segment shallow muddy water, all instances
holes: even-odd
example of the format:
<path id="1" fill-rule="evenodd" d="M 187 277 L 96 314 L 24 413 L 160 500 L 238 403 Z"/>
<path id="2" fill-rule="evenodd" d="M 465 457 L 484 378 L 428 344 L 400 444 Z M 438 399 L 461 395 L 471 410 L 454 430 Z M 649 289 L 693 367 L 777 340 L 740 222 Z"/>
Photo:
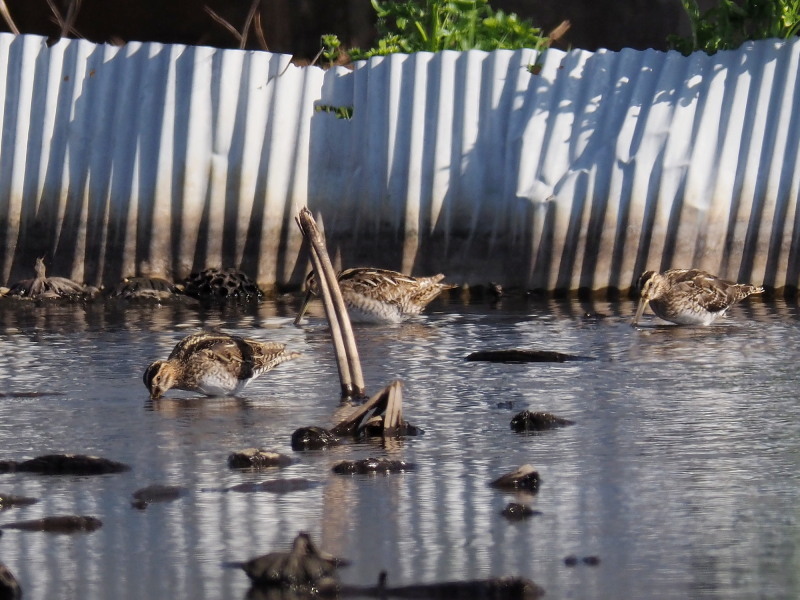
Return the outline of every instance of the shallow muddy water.
<path id="1" fill-rule="evenodd" d="M 349 443 L 328 451 L 292 452 L 290 434 L 303 425 L 331 426 L 341 415 L 338 379 L 326 325 L 318 308 L 299 329 L 291 324 L 297 302 L 264 302 L 255 307 L 218 309 L 165 306 L 0 304 L 0 460 L 20 460 L 50 453 L 89 453 L 130 464 L 128 473 L 90 477 L 1 474 L 0 492 L 41 498 L 39 504 L 0 511 L 0 524 L 61 514 L 93 515 L 105 523 L 97 532 L 71 535 L 5 530 L 0 540 L 0 558 L 19 579 L 27 599 L 101 599 L 246 598 L 250 584 L 243 572 L 222 565 L 288 547 L 299 530 L 309 531 L 322 549 L 353 561 L 339 573 L 345 583 L 370 586 L 385 569 L 391 585 L 516 575 L 533 579 L 552 598 L 794 598 L 800 596 L 800 528 L 797 499 L 800 488 L 800 324 L 796 304 L 755 300 L 733 309 L 718 325 L 700 329 L 658 325 L 652 315 L 632 329 L 633 303 L 577 303 L 437 304 L 422 318 L 402 325 L 355 327 L 369 393 L 402 378 L 405 418 L 426 433 L 393 442 Z M 166 356 L 179 338 L 202 327 L 219 327 L 228 332 L 284 342 L 304 355 L 261 377 L 239 398 L 207 398 L 172 391 L 165 400 L 150 402 L 141 378 L 147 363 Z M 476 349 L 541 348 L 593 357 L 591 362 L 504 364 L 464 361 Z M 227 454 L 254 445 L 290 454 L 296 462 L 287 468 L 253 473 L 228 469 Z M 341 476 L 330 472 L 335 462 L 374 456 L 415 462 L 416 472 L 383 476 Z M 537 467 L 543 482 L 535 497 L 507 494 L 487 486 L 492 479 L 527 462 Z M 537 435 L 513 433 L 509 423 L 523 409 L 552 412 L 577 424 Z M 311 489 L 283 494 L 220 492 L 220 488 L 278 478 L 304 478 L 317 483 Z M 154 483 L 185 486 L 186 496 L 142 510 L 131 508 L 131 492 Z M 514 523 L 499 514 L 509 501 L 523 502 L 542 514 Z M 579 561 L 590 556 L 600 558 L 596 567 Z M 579 557 L 575 567 L 564 563 L 567 556 Z"/>

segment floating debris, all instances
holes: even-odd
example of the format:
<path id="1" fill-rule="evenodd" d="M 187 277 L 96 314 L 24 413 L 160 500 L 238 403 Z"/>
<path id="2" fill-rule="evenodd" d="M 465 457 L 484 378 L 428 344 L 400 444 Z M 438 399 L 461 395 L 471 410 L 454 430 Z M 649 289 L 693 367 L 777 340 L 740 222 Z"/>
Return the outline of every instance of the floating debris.
<path id="1" fill-rule="evenodd" d="M 128 465 L 104 458 L 77 454 L 55 454 L 53 455 L 46 455 L 17 463 L 16 471 L 44 474 L 65 475 L 96 475 L 125 472 L 131 470 Z"/>
<path id="2" fill-rule="evenodd" d="M 154 484 L 135 491 L 132 495 L 133 496 L 132 507 L 143 510 L 150 504 L 155 503 L 171 502 L 186 495 L 188 491 L 185 487 L 159 484 Z"/>
<path id="3" fill-rule="evenodd" d="M 18 582 L 12 573 L 5 564 L 0 563 L 0 599 L 5 600 L 20 600 L 22 597 L 22 591 Z"/>
<path id="4" fill-rule="evenodd" d="M 342 461 L 333 466 L 332 471 L 338 474 L 386 474 L 412 471 L 416 469 L 416 465 L 405 461 L 382 458 L 368 458 L 355 461 Z"/>
<path id="5" fill-rule="evenodd" d="M 296 451 L 309 450 L 318 450 L 337 445 L 341 442 L 338 437 L 329 431 L 323 428 L 315 426 L 298 428 L 292 435 L 291 440 L 291 448 Z"/>
<path id="6" fill-rule="evenodd" d="M 524 363 L 537 362 L 560 363 L 571 361 L 590 361 L 595 359 L 590 357 L 571 355 L 553 351 L 518 349 L 509 349 L 507 350 L 490 350 L 473 352 L 467 356 L 465 360 L 470 361 L 480 361 L 504 363 Z"/>
<path id="7" fill-rule="evenodd" d="M 230 454 L 227 461 L 229 467 L 235 469 L 251 469 L 255 470 L 273 467 L 284 467 L 290 465 L 293 461 L 289 456 L 273 451 L 262 449 L 252 448 L 248 448 L 244 450 Z"/>
<path id="8" fill-rule="evenodd" d="M 77 299 L 92 295 L 92 291 L 85 286 L 66 278 L 60 277 L 47 277 L 43 258 L 37 258 L 34 268 L 36 275 L 33 279 L 23 280 L 12 285 L 7 294 L 8 296 L 33 299 Z"/>
<path id="9" fill-rule="evenodd" d="M 534 516 L 538 516 L 542 514 L 540 511 L 535 510 L 524 504 L 518 503 L 508 503 L 504 509 L 502 510 L 500 514 L 510 520 L 515 521 L 523 520 Z"/>
<path id="10" fill-rule="evenodd" d="M 156 277 L 129 277 L 124 279 L 107 293 L 110 298 L 116 298 L 128 301 L 155 302 L 162 302 L 171 300 L 183 295 L 180 289 L 172 283 L 164 279 Z"/>
<path id="11" fill-rule="evenodd" d="M 562 418 L 547 412 L 533 412 L 525 410 L 519 413 L 512 418 L 510 425 L 512 430 L 517 432 L 532 431 L 540 431 L 573 425 L 574 421 Z"/>
<path id="12" fill-rule="evenodd" d="M 273 552 L 250 560 L 240 565 L 254 585 L 286 588 L 296 591 L 313 591 L 317 593 L 335 593 L 338 587 L 338 580 L 336 576 L 336 568 L 348 565 L 346 561 L 319 551 L 307 533 L 301 531 L 294 541 L 290 552 Z"/>
<path id="13" fill-rule="evenodd" d="M 252 482 L 239 484 L 226 489 L 226 491 L 242 492 L 246 493 L 267 492 L 278 494 L 288 493 L 307 490 L 318 486 L 320 482 L 308 480 L 303 478 L 293 478 L 291 479 L 276 479 L 256 483 Z"/>
<path id="14" fill-rule="evenodd" d="M 19 506 L 28 506 L 37 503 L 39 499 L 30 497 L 11 495 L 13 494 L 4 494 L 0 493 L 0 511 Z"/>
<path id="15" fill-rule="evenodd" d="M 64 515 L 62 516 L 52 516 L 39 519 L 9 523 L 0 526 L 3 529 L 14 529 L 24 531 L 30 531 L 66 534 L 80 532 L 92 532 L 98 529 L 103 525 L 100 519 L 90 516 L 84 516 Z"/>
<path id="16" fill-rule="evenodd" d="M 537 492 L 540 484 L 540 478 L 538 473 L 533 466 L 529 464 L 524 464 L 514 471 L 503 475 L 491 482 L 491 486 L 497 488 L 507 490 L 524 490 L 533 492 Z"/>
<path id="17" fill-rule="evenodd" d="M 219 269 L 214 267 L 199 272 L 193 273 L 183 282 L 185 294 L 200 299 L 225 300 L 231 299 L 248 300 L 261 298 L 265 295 L 255 282 L 242 272 L 234 268 Z"/>

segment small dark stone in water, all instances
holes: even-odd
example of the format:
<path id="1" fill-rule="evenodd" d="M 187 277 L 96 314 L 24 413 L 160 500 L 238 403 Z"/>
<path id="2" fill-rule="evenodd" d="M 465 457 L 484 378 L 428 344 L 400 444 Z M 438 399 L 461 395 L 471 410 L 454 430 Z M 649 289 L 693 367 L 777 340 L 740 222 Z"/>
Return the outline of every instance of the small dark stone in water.
<path id="1" fill-rule="evenodd" d="M 499 402 L 495 404 L 495 408 L 500 409 L 513 409 L 514 405 L 514 401 L 510 401 Z"/>
<path id="2" fill-rule="evenodd" d="M 250 493 L 257 492 L 269 492 L 279 494 L 306 490 L 317 486 L 318 482 L 300 478 L 292 479 L 276 479 L 257 483 L 251 482 L 239 484 L 228 488 L 229 491 Z"/>
<path id="3" fill-rule="evenodd" d="M 519 413 L 511 419 L 511 429 L 517 432 L 530 431 L 539 431 L 566 426 L 575 424 L 574 422 L 557 416 L 551 413 L 545 412 L 533 412 L 525 410 Z"/>
<path id="4" fill-rule="evenodd" d="M 28 497 L 11 495 L 12 494 L 0 494 L 0 511 L 11 508 L 15 506 L 25 506 L 33 504 L 39 501 L 37 498 Z"/>
<path id="5" fill-rule="evenodd" d="M 564 564 L 569 567 L 573 567 L 577 565 L 578 563 L 578 557 L 574 555 L 570 555 L 564 558 Z"/>
<path id="6" fill-rule="evenodd" d="M 90 532 L 94 531 L 102 526 L 102 520 L 89 516 L 79 516 L 67 515 L 65 516 L 54 516 L 33 520 L 16 522 L 5 524 L 0 527 L 4 529 L 15 529 L 25 531 L 39 531 L 51 533 L 61 533 Z"/>
<path id="7" fill-rule="evenodd" d="M 6 460 L 2 460 L 0 463 L 0 474 L 4 473 L 8 473 L 16 471 L 18 463 L 15 461 Z"/>
<path id="8" fill-rule="evenodd" d="M 271 467 L 284 467 L 289 465 L 293 462 L 291 458 L 283 454 L 277 452 L 253 448 L 249 448 L 244 450 L 230 454 L 227 460 L 229 468 L 244 469 L 259 469 Z"/>
<path id="9" fill-rule="evenodd" d="M 387 459 L 368 458 L 363 460 L 353 461 L 342 461 L 333 466 L 333 472 L 339 474 L 362 474 L 385 473 L 383 474 L 411 471 L 416 469 L 416 465 L 404 461 Z"/>
<path id="10" fill-rule="evenodd" d="M 254 585 L 283 587 L 296 591 L 335 591 L 338 585 L 335 572 L 338 567 L 346 565 L 347 561 L 335 558 L 318 550 L 307 533 L 301 532 L 294 540 L 291 552 L 274 552 L 252 559 L 241 565 L 243 569 Z"/>
<path id="11" fill-rule="evenodd" d="M 507 363 L 552 362 L 561 363 L 568 361 L 583 361 L 594 360 L 593 358 L 566 354 L 552 351 L 517 349 L 511 349 L 509 350 L 494 350 L 480 351 L 469 354 L 465 360 L 470 361 L 481 361 Z"/>
<path id="12" fill-rule="evenodd" d="M 542 514 L 541 512 L 532 509 L 526 505 L 518 503 L 510 503 L 501 511 L 501 515 L 510 520 L 522 520 L 533 516 L 537 516 Z"/>
<path id="13" fill-rule="evenodd" d="M 132 507 L 139 509 L 145 509 L 150 503 L 168 502 L 173 501 L 188 494 L 188 490 L 184 487 L 158 484 L 154 484 L 135 491 L 133 495 Z"/>
<path id="14" fill-rule="evenodd" d="M 0 600 L 20 600 L 22 597 L 22 591 L 17 580 L 7 566 L 0 562 Z"/>
<path id="15" fill-rule="evenodd" d="M 598 566 L 600 563 L 600 558 L 596 556 L 585 556 L 587 557 L 583 557 L 582 562 L 587 565 L 590 566 Z"/>
<path id="16" fill-rule="evenodd" d="M 383 416 L 375 416 L 364 424 L 358 431 L 363 437 L 381 437 L 387 435 L 388 430 L 384 428 L 383 421 Z M 424 431 L 422 429 L 412 425 L 406 421 L 402 421 L 399 426 L 392 430 L 391 434 L 398 437 L 423 435 Z"/>
<path id="17" fill-rule="evenodd" d="M 606 314 L 595 312 L 585 312 L 582 317 L 584 320 L 591 321 L 598 321 L 607 318 Z"/>
<path id="18" fill-rule="evenodd" d="M 16 467 L 17 471 L 45 474 L 72 475 L 94 475 L 124 472 L 130 470 L 129 466 L 122 463 L 103 458 L 84 455 L 62 454 L 42 456 L 18 463 Z"/>
<path id="19" fill-rule="evenodd" d="M 540 484 L 539 474 L 532 465 L 527 464 L 520 467 L 515 471 L 505 474 L 491 482 L 491 486 L 497 488 L 507 490 L 525 490 L 533 492 L 537 492 Z"/>
<path id="20" fill-rule="evenodd" d="M 323 449 L 340 443 L 338 437 L 327 430 L 316 426 L 299 428 L 292 434 L 291 441 L 292 449 L 296 451 Z"/>

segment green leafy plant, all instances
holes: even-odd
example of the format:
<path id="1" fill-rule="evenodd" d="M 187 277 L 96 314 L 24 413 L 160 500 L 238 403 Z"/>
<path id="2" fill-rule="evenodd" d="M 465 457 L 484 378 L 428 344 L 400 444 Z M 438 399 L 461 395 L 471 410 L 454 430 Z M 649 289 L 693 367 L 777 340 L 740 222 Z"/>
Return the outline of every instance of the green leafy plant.
<path id="1" fill-rule="evenodd" d="M 364 51 L 357 48 L 350 49 L 349 54 L 355 60 L 399 52 L 406 53 L 421 51 L 463 50 L 476 49 L 485 50 L 527 48 L 542 50 L 548 47 L 551 39 L 528 21 L 520 19 L 515 14 L 492 10 L 488 0 L 409 0 L 398 2 L 370 0 L 378 18 L 377 26 L 380 37 L 375 47 Z"/>
<path id="2" fill-rule="evenodd" d="M 748 40 L 775 38 L 785 39 L 797 35 L 800 30 L 800 0 L 745 0 L 738 2 L 731 0 L 720 0 L 717 5 L 706 11 L 701 13 L 696 0 L 681 0 L 690 21 L 692 32 L 691 37 L 670 36 L 669 41 L 672 47 L 686 55 L 699 49 L 713 55 L 718 50 L 735 49 Z"/>

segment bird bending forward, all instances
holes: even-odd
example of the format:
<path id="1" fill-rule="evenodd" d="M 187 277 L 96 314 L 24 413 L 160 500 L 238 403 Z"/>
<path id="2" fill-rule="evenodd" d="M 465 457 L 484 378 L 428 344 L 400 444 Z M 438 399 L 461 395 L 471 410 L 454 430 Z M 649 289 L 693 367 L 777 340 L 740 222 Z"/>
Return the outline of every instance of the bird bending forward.
<path id="1" fill-rule="evenodd" d="M 647 271 L 640 276 L 637 287 L 640 292 L 640 299 L 632 324 L 636 326 L 648 302 L 655 315 L 663 319 L 681 325 L 708 325 L 724 314 L 734 304 L 752 294 L 763 293 L 763 288 L 748 284 L 741 284 L 723 280 L 702 270 L 692 269 L 672 269 L 663 272 Z"/>
<path id="2" fill-rule="evenodd" d="M 362 267 L 348 269 L 338 274 L 337 278 L 349 315 L 353 321 L 381 323 L 398 323 L 413 315 L 419 315 L 425 307 L 445 290 L 454 288 L 454 285 L 442 283 L 443 274 L 425 277 L 411 277 L 395 271 Z M 307 293 L 295 323 L 300 321 L 312 296 L 320 296 L 319 285 L 313 270 L 306 278 Z"/>
<path id="3" fill-rule="evenodd" d="M 222 333 L 202 332 L 188 336 L 177 344 L 167 359 L 153 362 L 145 371 L 143 379 L 152 399 L 158 399 L 171 388 L 200 393 L 211 396 L 235 395 L 245 388 L 252 380 L 282 363 L 300 356 L 298 352 L 286 352 L 284 343 L 262 342 Z"/>

